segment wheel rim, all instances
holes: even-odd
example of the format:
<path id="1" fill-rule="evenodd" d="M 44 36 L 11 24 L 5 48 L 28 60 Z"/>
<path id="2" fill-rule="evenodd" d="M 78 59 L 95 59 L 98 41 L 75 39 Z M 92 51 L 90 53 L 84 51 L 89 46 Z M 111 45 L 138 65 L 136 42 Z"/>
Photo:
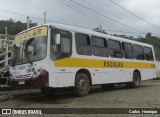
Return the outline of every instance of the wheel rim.
<path id="1" fill-rule="evenodd" d="M 79 91 L 84 92 L 87 90 L 87 82 L 83 79 L 82 78 L 79 82 L 79 83 L 78 87 Z"/>

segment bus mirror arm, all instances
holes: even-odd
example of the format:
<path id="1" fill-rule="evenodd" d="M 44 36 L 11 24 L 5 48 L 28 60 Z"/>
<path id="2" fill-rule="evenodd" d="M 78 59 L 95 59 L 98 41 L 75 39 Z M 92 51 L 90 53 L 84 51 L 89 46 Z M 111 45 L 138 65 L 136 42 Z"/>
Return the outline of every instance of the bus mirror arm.
<path id="1" fill-rule="evenodd" d="M 61 37 L 60 39 L 60 34 L 57 34 L 56 37 L 55 43 L 56 45 L 60 45 Z"/>

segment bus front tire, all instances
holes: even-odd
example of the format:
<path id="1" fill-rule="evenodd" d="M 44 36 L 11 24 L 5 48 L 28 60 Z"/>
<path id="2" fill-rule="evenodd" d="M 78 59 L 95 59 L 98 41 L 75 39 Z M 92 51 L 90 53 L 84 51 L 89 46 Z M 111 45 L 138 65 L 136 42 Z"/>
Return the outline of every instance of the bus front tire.
<path id="1" fill-rule="evenodd" d="M 90 89 L 90 84 L 89 79 L 87 75 L 83 73 L 78 73 L 76 76 L 75 83 L 75 87 L 73 89 L 73 93 L 74 95 L 79 97 L 84 96 L 88 94 Z"/>
<path id="2" fill-rule="evenodd" d="M 126 85 L 127 88 L 136 88 L 140 87 L 141 79 L 140 74 L 138 72 L 134 72 L 133 75 L 133 81 L 131 82 L 127 82 Z"/>

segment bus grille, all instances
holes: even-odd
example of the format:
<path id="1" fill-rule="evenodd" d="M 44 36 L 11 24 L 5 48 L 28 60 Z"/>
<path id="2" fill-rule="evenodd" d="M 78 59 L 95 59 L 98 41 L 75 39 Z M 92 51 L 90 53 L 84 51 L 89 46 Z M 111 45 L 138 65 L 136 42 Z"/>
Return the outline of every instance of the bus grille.
<path id="1" fill-rule="evenodd" d="M 26 79 L 31 78 L 31 74 L 27 74 L 25 75 L 20 75 L 14 77 L 17 79 Z"/>

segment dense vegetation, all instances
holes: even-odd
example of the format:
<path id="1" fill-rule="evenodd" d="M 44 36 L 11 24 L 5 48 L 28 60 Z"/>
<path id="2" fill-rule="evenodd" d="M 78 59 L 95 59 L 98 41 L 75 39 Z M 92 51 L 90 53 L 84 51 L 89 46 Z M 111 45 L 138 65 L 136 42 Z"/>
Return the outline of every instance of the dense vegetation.
<path id="1" fill-rule="evenodd" d="M 146 43 L 150 44 L 154 46 L 156 56 L 159 58 L 160 56 L 160 38 L 155 36 L 152 36 L 148 38 L 147 35 L 144 39 L 143 37 L 137 38 L 137 41 Z M 147 32 L 147 34 L 148 34 L 148 33 Z"/>
<path id="2" fill-rule="evenodd" d="M 20 21 L 15 21 L 11 19 L 9 20 L 1 20 L 0 23 L 0 34 L 5 34 L 5 28 L 6 26 L 8 30 L 7 30 L 9 35 L 15 35 L 24 30 L 27 28 L 27 24 Z M 30 27 L 36 26 L 37 24 L 38 23 L 34 23 L 30 22 Z"/>

